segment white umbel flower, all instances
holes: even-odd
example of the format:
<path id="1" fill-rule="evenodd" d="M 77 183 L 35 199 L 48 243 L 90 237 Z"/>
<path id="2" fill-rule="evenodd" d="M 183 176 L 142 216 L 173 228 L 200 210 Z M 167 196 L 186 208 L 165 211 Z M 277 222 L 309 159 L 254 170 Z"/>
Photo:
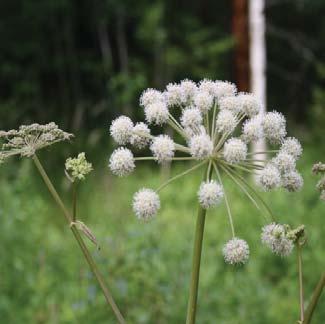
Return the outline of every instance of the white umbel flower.
<path id="1" fill-rule="evenodd" d="M 180 84 L 185 101 L 182 103 L 187 104 L 191 104 L 193 101 L 193 99 L 198 90 L 198 88 L 195 82 L 191 81 L 192 80 L 184 79 L 186 80 L 182 80 Z"/>
<path id="2" fill-rule="evenodd" d="M 300 143 L 297 139 L 292 137 L 285 138 L 280 148 L 280 150 L 292 155 L 295 159 L 297 159 L 301 156 L 302 152 L 302 147 Z"/>
<path id="3" fill-rule="evenodd" d="M 290 192 L 295 192 L 299 191 L 302 187 L 304 182 L 302 177 L 297 171 L 293 170 L 292 171 L 285 173 L 282 176 L 282 187 L 284 188 Z"/>
<path id="4" fill-rule="evenodd" d="M 183 88 L 180 84 L 172 83 L 171 83 L 167 85 L 166 90 L 164 93 L 169 107 L 176 106 L 180 106 L 184 103 L 186 102 L 186 97 L 187 99 L 185 92 Z"/>
<path id="5" fill-rule="evenodd" d="M 133 123 L 131 119 L 129 117 L 125 116 L 121 116 L 114 120 L 113 121 L 110 127 L 110 133 L 113 138 L 118 144 L 123 145 L 127 144 L 130 140 L 132 133 L 133 127 Z"/>
<path id="6" fill-rule="evenodd" d="M 223 253 L 225 262 L 232 265 L 243 264 L 244 264 L 248 261 L 249 257 L 249 247 L 246 241 L 238 238 L 233 238 L 226 243 L 223 248 Z"/>
<path id="7" fill-rule="evenodd" d="M 158 162 L 162 162 L 169 161 L 174 157 L 175 149 L 175 144 L 173 140 L 167 135 L 160 135 L 156 137 L 155 137 L 150 147 L 151 152 L 152 151 L 153 155 Z"/>
<path id="8" fill-rule="evenodd" d="M 251 117 L 258 115 L 261 111 L 262 107 L 262 105 L 256 97 L 252 94 L 244 93 L 240 93 L 237 97 L 240 103 L 241 109 L 242 112 L 245 113 L 246 116 Z"/>
<path id="9" fill-rule="evenodd" d="M 203 113 L 204 113 L 208 112 L 211 108 L 213 104 L 213 98 L 208 92 L 204 91 L 200 91 L 196 93 L 194 97 L 194 103 L 197 108 Z"/>
<path id="10" fill-rule="evenodd" d="M 165 99 L 163 93 L 155 89 L 149 88 L 143 92 L 140 98 L 140 105 L 145 108 L 146 107 L 149 105 L 154 104 L 152 103 L 163 102 Z"/>
<path id="11" fill-rule="evenodd" d="M 150 129 L 149 128 L 145 123 L 141 122 L 140 122 L 136 124 L 133 129 L 132 134 L 130 141 L 131 145 L 132 145 L 139 149 L 142 149 L 147 146 L 150 141 L 150 136 L 149 138 L 150 133 Z"/>
<path id="12" fill-rule="evenodd" d="M 281 113 L 274 111 L 273 112 L 269 112 L 265 114 L 262 122 L 265 135 L 266 138 L 273 144 L 279 144 L 283 140 L 286 135 L 286 122 L 285 118 Z"/>
<path id="13" fill-rule="evenodd" d="M 223 195 L 224 195 L 222 186 L 212 179 L 211 181 L 201 183 L 198 193 L 198 198 L 199 202 L 203 208 L 207 209 L 216 206 L 221 202 Z"/>
<path id="14" fill-rule="evenodd" d="M 262 119 L 260 115 L 256 116 L 254 116 L 254 117 L 245 121 L 243 125 L 242 133 L 242 137 L 243 139 L 246 143 L 255 142 L 263 138 L 263 134 Z"/>
<path id="15" fill-rule="evenodd" d="M 268 191 L 279 187 L 281 183 L 281 178 L 280 173 L 276 166 L 275 166 L 271 164 L 267 164 L 264 169 L 260 171 L 258 178 L 258 182 L 261 187 L 266 191 Z"/>
<path id="16" fill-rule="evenodd" d="M 204 134 L 195 135 L 190 139 L 189 143 L 190 153 L 194 158 L 199 159 L 204 159 L 212 155 L 213 149 L 213 144 L 211 139 L 209 135 L 202 133 Z"/>
<path id="17" fill-rule="evenodd" d="M 202 123 L 203 120 L 201 112 L 198 108 L 193 107 L 189 107 L 189 108 L 184 109 L 182 115 L 180 119 L 181 123 L 181 125 L 185 128 L 194 128 L 199 127 Z"/>
<path id="18" fill-rule="evenodd" d="M 236 86 L 232 83 L 229 82 L 216 80 L 216 81 L 205 79 L 200 82 L 199 89 L 205 91 L 206 91 L 215 98 L 218 99 L 228 96 L 232 96 L 236 94 Z"/>
<path id="19" fill-rule="evenodd" d="M 237 96 L 231 96 L 227 97 L 224 97 L 219 100 L 219 108 L 221 111 L 224 110 L 228 110 L 235 114 L 239 113 L 241 108 L 241 106 L 240 101 L 239 101 Z"/>
<path id="20" fill-rule="evenodd" d="M 220 133 L 232 133 L 236 127 L 237 123 L 237 120 L 234 114 L 229 110 L 221 110 L 218 115 L 216 121 L 216 130 Z"/>
<path id="21" fill-rule="evenodd" d="M 120 147 L 113 151 L 109 161 L 109 168 L 111 169 L 112 173 L 120 177 L 125 176 L 129 174 L 134 170 L 135 166 L 134 157 L 132 153 L 129 149 L 122 147 Z"/>
<path id="22" fill-rule="evenodd" d="M 235 138 L 231 138 L 225 143 L 223 151 L 223 155 L 225 160 L 230 163 L 235 164 L 240 162 L 246 159 L 247 153 L 247 146 L 241 139 Z"/>
<path id="23" fill-rule="evenodd" d="M 169 113 L 168 108 L 165 102 L 161 101 L 160 101 L 152 103 L 147 106 L 146 106 L 144 111 L 146 120 L 149 124 L 152 124 L 161 125 L 167 122 L 169 117 Z"/>
<path id="24" fill-rule="evenodd" d="M 292 155 L 287 153 L 288 152 L 282 152 L 280 151 L 272 161 L 276 166 L 280 172 L 285 173 L 292 171 L 295 167 L 296 163 L 295 159 Z"/>
<path id="25" fill-rule="evenodd" d="M 135 193 L 135 194 L 133 198 L 133 208 L 134 212 L 138 218 L 138 219 L 142 220 L 147 221 L 153 218 L 157 213 L 160 208 L 160 200 L 158 194 L 154 191 L 150 189 L 144 188 Z"/>
<path id="26" fill-rule="evenodd" d="M 267 247 L 271 249 L 272 252 L 276 254 L 284 257 L 289 255 L 292 251 L 293 247 L 293 242 L 286 235 L 286 231 L 284 226 L 280 224 L 272 223 L 268 225 L 267 225 L 262 228 L 261 239 L 262 243 L 266 245 Z"/>

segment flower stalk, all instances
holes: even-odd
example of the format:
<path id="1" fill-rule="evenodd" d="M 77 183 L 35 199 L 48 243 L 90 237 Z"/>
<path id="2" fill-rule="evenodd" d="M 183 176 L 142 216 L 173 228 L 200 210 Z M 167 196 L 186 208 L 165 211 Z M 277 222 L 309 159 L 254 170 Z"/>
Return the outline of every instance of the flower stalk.
<path id="1" fill-rule="evenodd" d="M 121 313 L 112 296 L 106 284 L 104 279 L 97 266 L 92 256 L 82 238 L 76 226 L 74 226 L 73 218 L 70 214 L 56 190 L 53 185 L 41 163 L 35 153 L 32 158 L 37 168 L 47 187 L 53 198 L 57 204 L 60 208 L 68 224 L 71 225 L 70 228 L 81 249 L 84 256 L 99 285 L 105 297 L 107 303 L 112 309 L 117 319 L 119 324 L 125 324 L 125 320 Z"/>

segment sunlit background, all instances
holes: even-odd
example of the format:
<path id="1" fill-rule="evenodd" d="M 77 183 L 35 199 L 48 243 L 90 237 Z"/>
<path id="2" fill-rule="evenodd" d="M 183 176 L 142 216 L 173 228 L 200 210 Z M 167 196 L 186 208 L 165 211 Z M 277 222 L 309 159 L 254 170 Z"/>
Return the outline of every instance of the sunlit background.
<path id="1" fill-rule="evenodd" d="M 198 81 L 204 78 L 228 80 L 236 83 L 241 91 L 255 90 L 254 86 L 266 87 L 267 110 L 277 109 L 287 115 L 289 135 L 298 137 L 304 147 L 304 154 L 297 167 L 304 174 L 305 186 L 299 194 L 291 194 L 281 191 L 263 195 L 280 221 L 294 225 L 307 224 L 308 242 L 303 255 L 305 287 L 307 301 L 325 265 L 325 205 L 315 188 L 318 178 L 311 173 L 312 164 L 325 159 L 325 20 L 321 18 L 325 8 L 324 0 L 309 0 L 155 1 L 105 0 L 99 1 L 1 0 L 0 8 L 0 129 L 9 129 L 33 122 L 44 123 L 54 121 L 63 129 L 76 135 L 72 143 L 63 143 L 42 151 L 40 157 L 68 204 L 71 197 L 69 184 L 64 175 L 64 160 L 84 151 L 96 170 L 80 188 L 79 217 L 93 230 L 102 248 L 100 252 L 89 244 L 122 311 L 130 323 L 184 323 L 185 319 L 197 201 L 196 193 L 201 177 L 199 172 L 174 183 L 161 193 L 162 208 L 156 220 L 148 224 L 138 223 L 131 209 L 132 194 L 139 188 L 157 186 L 166 176 L 166 172 L 176 174 L 181 167 L 174 165 L 167 171 L 154 164 L 143 163 L 131 177 L 120 179 L 112 176 L 107 167 L 108 158 L 115 146 L 108 134 L 111 119 L 123 113 L 136 120 L 144 120 L 143 112 L 138 103 L 141 92 L 148 87 L 163 89 L 168 83 L 188 78 Z M 63 219 L 50 197 L 30 160 L 17 158 L 0 167 L 0 323 L 116 323 L 112 313 L 105 305 L 105 301 Z M 242 324 L 295 323 L 299 317 L 297 264 L 295 254 L 286 259 L 277 258 L 260 245 L 260 229 L 265 221 L 240 191 L 229 182 L 231 200 L 237 232 L 251 245 L 251 259 L 245 267 L 234 268 L 224 264 L 221 247 L 230 236 L 225 205 L 208 213 L 202 259 L 200 295 L 197 323 Z M 325 323 L 325 296 L 323 296 L 314 318 L 315 323 Z M 263 20 L 257 26 L 257 34 L 265 27 L 265 33 L 254 39 L 255 15 Z M 265 11 L 253 12 L 253 6 L 264 2 Z M 254 60 L 255 55 L 266 60 Z M 254 72 L 258 66 L 263 73 Z"/>

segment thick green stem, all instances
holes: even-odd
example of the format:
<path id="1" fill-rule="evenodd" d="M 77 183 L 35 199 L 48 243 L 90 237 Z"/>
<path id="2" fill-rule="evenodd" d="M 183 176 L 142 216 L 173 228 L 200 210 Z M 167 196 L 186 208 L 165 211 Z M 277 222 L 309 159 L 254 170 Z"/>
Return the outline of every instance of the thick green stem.
<path id="1" fill-rule="evenodd" d="M 67 221 L 70 226 L 71 230 L 81 249 L 88 264 L 104 294 L 107 304 L 110 305 L 117 319 L 120 324 L 124 324 L 125 321 L 114 300 L 111 294 L 106 285 L 105 281 L 96 264 L 88 249 L 81 236 L 77 228 L 73 224 L 72 219 L 73 219 L 64 204 L 57 192 L 48 176 L 41 163 L 36 155 L 34 155 L 33 160 L 48 189 L 55 201 L 62 211 Z"/>
<path id="2" fill-rule="evenodd" d="M 197 306 L 198 293 L 199 281 L 200 268 L 202 248 L 203 239 L 205 222 L 206 210 L 199 205 L 195 234 L 193 252 L 192 269 L 190 285 L 188 305 L 187 314 L 186 324 L 194 324 L 195 322 Z M 211 178 L 211 172 L 209 175 L 209 181 Z"/>
<path id="3" fill-rule="evenodd" d="M 303 324 L 307 324 L 311 323 L 312 317 L 315 309 L 317 305 L 322 292 L 325 286 L 325 271 L 321 276 L 321 277 L 313 293 L 312 299 L 311 300 L 305 312 L 305 317 L 303 323 Z"/>

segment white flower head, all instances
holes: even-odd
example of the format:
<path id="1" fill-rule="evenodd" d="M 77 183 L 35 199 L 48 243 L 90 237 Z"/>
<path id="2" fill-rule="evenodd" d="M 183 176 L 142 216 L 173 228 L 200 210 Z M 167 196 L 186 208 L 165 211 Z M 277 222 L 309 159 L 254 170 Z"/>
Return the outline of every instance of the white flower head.
<path id="1" fill-rule="evenodd" d="M 180 86 L 182 90 L 182 92 L 184 96 L 185 101 L 182 103 L 187 104 L 191 104 L 196 93 L 197 93 L 198 89 L 198 88 L 195 82 L 194 82 L 190 80 L 186 79 L 181 81 Z"/>
<path id="2" fill-rule="evenodd" d="M 280 150 L 292 155 L 295 159 L 297 159 L 301 156 L 302 152 L 302 147 L 300 143 L 297 139 L 292 137 L 285 138 L 281 146 Z"/>
<path id="3" fill-rule="evenodd" d="M 113 121 L 110 127 L 110 133 L 113 138 L 118 144 L 123 145 L 127 144 L 130 140 L 132 133 L 133 127 L 133 123 L 131 119 L 129 117 L 125 116 L 121 116 L 113 120 Z"/>
<path id="4" fill-rule="evenodd" d="M 171 83 L 167 85 L 166 90 L 164 93 L 169 107 L 177 106 L 181 106 L 182 104 L 186 102 L 186 95 L 183 87 L 179 84 L 173 83 Z"/>
<path id="5" fill-rule="evenodd" d="M 205 79 L 200 82 L 199 89 L 207 92 L 216 99 L 219 99 L 223 97 L 232 96 L 236 94 L 236 86 L 232 83 L 224 81 L 220 81 L 218 80 L 214 81 L 206 79 Z"/>
<path id="6" fill-rule="evenodd" d="M 157 213 L 160 208 L 160 200 L 158 194 L 154 191 L 150 189 L 144 188 L 135 193 L 133 200 L 133 208 L 134 212 L 138 218 L 138 219 L 142 220 L 147 221 L 153 218 Z"/>
<path id="7" fill-rule="evenodd" d="M 248 261 L 249 257 L 249 247 L 246 241 L 238 238 L 233 238 L 226 243 L 223 248 L 223 252 L 224 258 L 226 263 L 233 265 L 242 264 L 244 264 Z"/>
<path id="8" fill-rule="evenodd" d="M 163 124 L 167 122 L 169 117 L 169 113 L 168 108 L 165 102 L 161 101 L 160 101 L 153 103 L 146 106 L 144 111 L 145 113 L 146 121 L 150 124 L 162 125 Z"/>
<path id="9" fill-rule="evenodd" d="M 247 153 L 247 146 L 241 139 L 237 138 L 231 138 L 225 143 L 224 147 L 223 152 L 224 159 L 228 162 L 234 164 L 238 163 L 246 159 Z"/>
<path id="10" fill-rule="evenodd" d="M 276 166 L 275 166 L 270 163 L 266 165 L 264 169 L 260 171 L 258 178 L 258 182 L 261 187 L 266 191 L 268 191 L 279 187 L 281 183 L 281 176 L 279 171 Z"/>
<path id="11" fill-rule="evenodd" d="M 221 201 L 224 195 L 222 186 L 212 179 L 211 181 L 207 182 L 202 182 L 199 189 L 198 194 L 199 203 L 200 203 L 203 208 L 207 209 L 218 205 Z"/>
<path id="12" fill-rule="evenodd" d="M 189 145 L 191 155 L 197 159 L 204 159 L 212 155 L 213 149 L 213 144 L 211 139 L 209 135 L 202 133 L 203 134 L 195 135 L 190 138 Z"/>
<path id="13" fill-rule="evenodd" d="M 138 122 L 133 128 L 132 135 L 130 139 L 130 141 L 131 145 L 132 145 L 139 149 L 142 149 L 148 145 L 150 141 L 150 136 L 149 138 L 150 133 L 150 129 L 149 128 L 145 123 L 141 122 Z"/>
<path id="14" fill-rule="evenodd" d="M 280 144 L 286 135 L 286 122 L 285 118 L 281 113 L 274 111 L 273 112 L 269 112 L 265 114 L 262 122 L 265 135 L 266 138 L 273 144 Z"/>
<path id="15" fill-rule="evenodd" d="M 134 157 L 132 153 L 129 149 L 122 147 L 120 147 L 113 151 L 109 161 L 109 168 L 111 169 L 112 173 L 120 177 L 125 176 L 131 173 L 135 168 L 135 166 Z"/>
<path id="16" fill-rule="evenodd" d="M 282 187 L 289 191 L 290 192 L 296 192 L 300 190 L 303 186 L 303 184 L 304 182 L 302 177 L 297 171 L 293 170 L 292 171 L 285 173 L 282 176 Z"/>
<path id="17" fill-rule="evenodd" d="M 263 138 L 264 132 L 263 134 L 262 120 L 262 116 L 258 115 L 252 118 L 245 121 L 243 125 L 242 133 L 242 137 L 245 142 L 247 143 L 251 142 L 255 142 Z"/>
<path id="18" fill-rule="evenodd" d="M 197 108 L 193 107 L 190 107 L 183 110 L 181 118 L 180 117 L 181 125 L 185 128 L 194 128 L 199 127 L 202 123 L 203 119 L 201 111 Z"/>
<path id="19" fill-rule="evenodd" d="M 206 91 L 199 91 L 195 94 L 194 99 L 194 103 L 197 108 L 203 113 L 204 113 L 208 112 L 211 108 L 213 104 L 213 97 Z"/>
<path id="20" fill-rule="evenodd" d="M 266 245 L 267 247 L 271 249 L 272 252 L 276 254 L 284 257 L 289 255 L 292 251 L 293 247 L 293 242 L 287 237 L 285 227 L 280 224 L 272 223 L 268 225 L 267 225 L 262 228 L 261 239 L 262 243 Z"/>
<path id="21" fill-rule="evenodd" d="M 173 140 L 167 135 L 159 135 L 153 139 L 150 149 L 152 151 L 153 155 L 158 162 L 162 162 L 169 161 L 174 157 L 175 149 L 175 144 Z"/>
<path id="22" fill-rule="evenodd" d="M 219 108 L 221 111 L 224 110 L 228 110 L 235 114 L 239 113 L 241 108 L 240 101 L 239 101 L 237 96 L 231 96 L 227 97 L 224 97 L 220 99 L 219 98 L 218 104 L 219 102 Z"/>
<path id="23" fill-rule="evenodd" d="M 155 89 L 149 88 L 150 89 L 146 89 L 142 94 L 140 98 L 140 105 L 145 108 L 146 107 L 149 105 L 154 104 L 152 103 L 163 102 L 165 99 L 163 93 Z"/>
<path id="24" fill-rule="evenodd" d="M 220 133 L 232 133 L 235 129 L 237 124 L 237 120 L 234 114 L 229 110 L 221 110 L 218 115 L 216 121 L 216 130 Z"/>
<path id="25" fill-rule="evenodd" d="M 284 152 L 286 151 L 281 152 L 281 150 L 276 156 L 276 157 L 272 159 L 272 161 L 276 166 L 280 172 L 286 173 L 291 171 L 294 170 L 296 163 L 295 159 L 291 154 Z"/>
<path id="26" fill-rule="evenodd" d="M 240 103 L 241 109 L 240 109 L 246 116 L 251 117 L 258 115 L 261 111 L 262 109 L 262 105 L 258 99 L 253 94 L 245 93 L 239 93 L 237 97 Z"/>

